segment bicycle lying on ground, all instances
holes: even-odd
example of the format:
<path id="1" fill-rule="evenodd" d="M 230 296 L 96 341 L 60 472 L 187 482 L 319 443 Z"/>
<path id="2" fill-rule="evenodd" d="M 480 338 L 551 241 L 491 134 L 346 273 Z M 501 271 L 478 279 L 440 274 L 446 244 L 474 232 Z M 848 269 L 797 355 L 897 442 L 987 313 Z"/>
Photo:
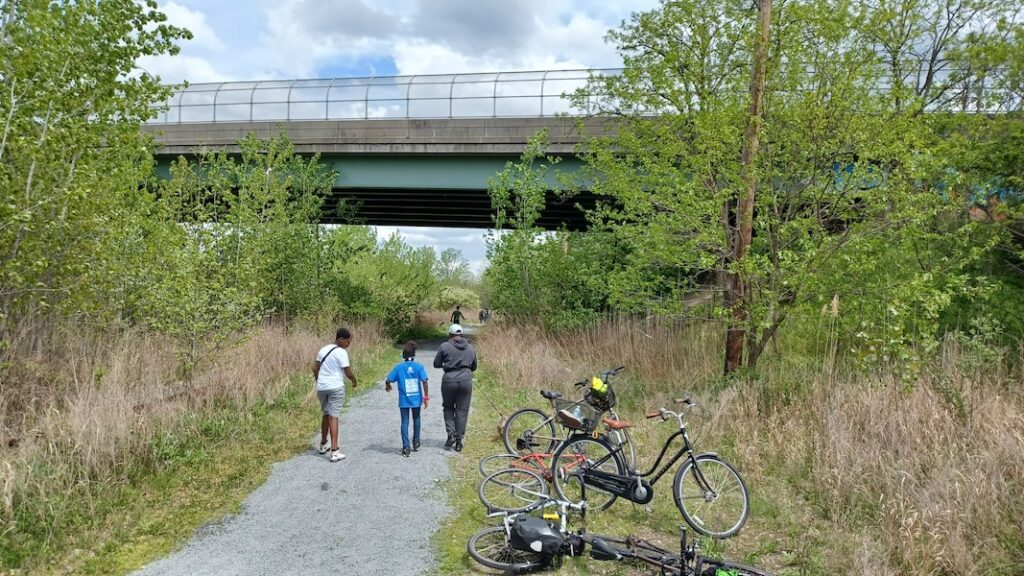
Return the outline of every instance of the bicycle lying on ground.
<path id="1" fill-rule="evenodd" d="M 680 428 L 666 440 L 660 454 L 650 470 L 642 473 L 627 465 L 621 453 L 622 447 L 611 444 L 605 438 L 591 434 L 573 434 L 552 455 L 552 482 L 558 499 L 570 501 L 582 496 L 584 487 L 593 489 L 598 494 L 590 498 L 594 508 L 605 508 L 619 496 L 640 504 L 647 504 L 654 496 L 653 485 L 682 457 L 685 463 L 676 471 L 673 484 L 673 494 L 676 505 L 687 524 L 700 534 L 715 538 L 724 538 L 737 534 L 749 515 L 749 495 L 743 479 L 734 467 L 714 453 L 695 454 L 683 417 L 686 411 L 698 405 L 688 398 L 675 401 L 685 406 L 681 412 L 675 412 L 664 408 L 648 414 L 646 418 L 677 419 Z M 660 470 L 657 469 L 675 438 L 682 438 L 682 445 Z"/>
<path id="2" fill-rule="evenodd" d="M 619 420 L 613 409 L 616 401 L 611 381 L 624 367 L 603 371 L 600 377 L 574 383 L 574 387 L 584 389 L 584 397 L 576 401 L 563 399 L 560 392 L 543 390 L 539 393 L 551 403 L 552 415 L 536 408 L 523 408 L 511 414 L 504 424 L 502 430 L 502 439 L 508 453 L 522 456 L 531 453 L 553 453 L 562 442 L 574 431 L 592 432 L 600 422 L 606 424 Z M 635 449 L 626 431 L 609 427 L 607 431 L 610 441 L 625 448 L 624 457 L 631 466 L 635 463 L 636 456 Z M 612 418 L 600 418 L 606 411 Z M 561 432 L 555 425 L 561 425 Z"/>
<path id="3" fill-rule="evenodd" d="M 579 512 L 585 520 L 586 500 L 576 504 L 542 497 L 519 513 L 488 510 L 488 517 L 502 517 L 501 524 L 485 528 L 471 536 L 466 546 L 472 559 L 487 567 L 502 570 L 507 574 L 521 574 L 560 566 L 564 557 L 582 556 L 589 544 L 591 558 L 604 561 L 637 562 L 658 568 L 662 575 L 679 576 L 771 576 L 768 572 L 746 565 L 706 557 L 700 553 L 698 543 L 688 544 L 685 526 L 680 529 L 680 546 L 678 554 L 644 540 L 632 537 L 622 538 L 590 534 L 583 530 L 573 532 L 566 529 L 569 512 Z M 527 513 L 545 509 L 556 506 L 559 512 L 538 518 Z"/>

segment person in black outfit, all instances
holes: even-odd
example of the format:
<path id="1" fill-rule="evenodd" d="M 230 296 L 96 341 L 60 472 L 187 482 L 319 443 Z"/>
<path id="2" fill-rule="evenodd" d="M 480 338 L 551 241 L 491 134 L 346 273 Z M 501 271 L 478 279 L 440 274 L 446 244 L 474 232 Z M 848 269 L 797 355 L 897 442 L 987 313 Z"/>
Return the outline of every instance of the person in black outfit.
<path id="1" fill-rule="evenodd" d="M 449 329 L 449 340 L 441 344 L 432 365 L 443 370 L 441 386 L 443 412 L 447 434 L 446 449 L 454 448 L 457 452 L 462 450 L 472 392 L 472 374 L 477 368 L 477 359 L 474 348 L 462 335 L 462 327 L 458 324 L 452 324 Z"/>
<path id="2" fill-rule="evenodd" d="M 457 305 L 455 310 L 452 313 L 450 318 L 453 325 L 459 325 L 461 322 L 464 315 L 461 311 L 459 306 Z"/>

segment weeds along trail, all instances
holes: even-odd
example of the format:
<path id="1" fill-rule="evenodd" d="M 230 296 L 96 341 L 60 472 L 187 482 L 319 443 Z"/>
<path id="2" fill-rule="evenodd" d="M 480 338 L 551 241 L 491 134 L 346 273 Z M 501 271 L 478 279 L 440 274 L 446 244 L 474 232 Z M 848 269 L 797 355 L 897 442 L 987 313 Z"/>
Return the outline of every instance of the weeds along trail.
<path id="1" fill-rule="evenodd" d="M 19 340 L 23 347 L 7 351 L 12 361 L 0 386 L 0 530 L 5 536 L 0 544 L 0 564 L 32 566 L 68 555 L 68 550 L 98 548 L 112 536 L 110 525 L 124 525 L 125 504 L 114 506 L 114 499 L 131 492 L 130 486 L 160 474 L 167 467 L 211 457 L 213 448 L 202 437 L 214 438 L 226 427 L 240 426 L 280 400 L 293 384 L 292 375 L 309 373 L 311 354 L 329 338 L 310 329 L 267 325 L 255 331 L 238 346 L 220 352 L 188 383 L 176 378 L 177 359 L 168 340 L 132 330 L 97 335 L 85 328 L 56 323 L 40 328 L 37 337 Z M 353 347 L 354 362 L 365 363 L 387 344 L 378 325 L 354 325 L 360 337 Z M 219 414 L 229 415 L 238 422 L 221 421 Z"/>
<path id="2" fill-rule="evenodd" d="M 813 573 L 857 567 L 857 572 L 961 575 L 1014 572 L 1024 543 L 1024 492 L 1019 488 L 1024 469 L 1024 392 L 1020 387 L 1019 366 L 978 366 L 950 341 L 939 356 L 913 376 L 861 371 L 847 364 L 834 368 L 829 358 L 784 353 L 766 363 L 757 380 L 724 384 L 719 380 L 721 337 L 715 328 L 618 319 L 581 332 L 550 335 L 535 327 L 493 326 L 481 335 L 479 347 L 486 365 L 495 371 L 501 388 L 540 406 L 537 388 L 566 391 L 575 376 L 598 371 L 613 364 L 626 364 L 627 371 L 617 388 L 620 415 L 636 422 L 644 410 L 654 409 L 685 391 L 695 393 L 707 406 L 703 418 L 693 423 L 699 449 L 722 452 L 739 465 L 756 501 L 750 523 L 735 545 L 746 551 L 767 549 L 776 570 Z M 639 425 L 634 434 L 643 463 L 655 457 L 666 431 L 658 427 Z M 657 497 L 654 517 L 644 522 L 666 522 L 659 510 Z"/>

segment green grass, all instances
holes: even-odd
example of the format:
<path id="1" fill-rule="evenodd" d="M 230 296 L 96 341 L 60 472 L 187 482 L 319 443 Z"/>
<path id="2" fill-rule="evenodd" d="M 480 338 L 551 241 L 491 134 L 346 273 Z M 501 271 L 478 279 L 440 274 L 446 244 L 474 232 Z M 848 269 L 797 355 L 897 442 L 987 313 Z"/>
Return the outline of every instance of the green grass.
<path id="1" fill-rule="evenodd" d="M 408 326 L 394 338 L 394 343 L 400 347 L 407 341 L 412 340 L 419 342 L 430 340 L 440 340 L 447 337 L 447 325 L 430 325 L 422 323 Z"/>
<path id="2" fill-rule="evenodd" d="M 32 519 L 26 518 L 25 527 L 4 536 L 0 545 L 0 574 L 69 574 L 102 575 L 127 573 L 171 552 L 190 538 L 197 528 L 237 512 L 246 496 L 265 481 L 273 464 L 308 449 L 310 436 L 319 429 L 320 415 L 310 391 L 310 377 L 303 372 L 292 377 L 286 391 L 272 402 L 256 404 L 242 410 L 233 405 L 215 406 L 201 413 L 187 413 L 152 440 L 148 463 L 136 462 L 120 482 L 75 487 L 70 498 L 49 502 L 46 506 L 62 506 L 60 525 L 47 530 L 28 530 Z M 389 350 L 381 350 L 366 356 L 356 372 L 364 380 L 354 395 L 368 389 L 374 375 L 387 370 Z M 240 446 L 246 448 L 246 458 L 239 457 Z M 19 567 L 18 571 L 5 572 L 5 567 Z"/>

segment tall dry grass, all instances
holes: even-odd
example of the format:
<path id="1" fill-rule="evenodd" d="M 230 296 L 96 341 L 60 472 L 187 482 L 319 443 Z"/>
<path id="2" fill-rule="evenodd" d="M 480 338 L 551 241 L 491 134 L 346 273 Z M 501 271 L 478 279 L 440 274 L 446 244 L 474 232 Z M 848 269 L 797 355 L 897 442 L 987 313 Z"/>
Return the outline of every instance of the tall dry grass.
<path id="1" fill-rule="evenodd" d="M 498 372 L 502 386 L 535 388 L 566 380 L 565 376 L 621 363 L 629 366 L 629 386 L 642 388 L 635 411 L 659 406 L 684 386 L 694 385 L 706 407 L 698 448 L 717 450 L 723 446 L 741 468 L 751 488 L 780 491 L 761 495 L 781 508 L 780 517 L 811 517 L 835 535 L 814 553 L 824 556 L 824 566 L 845 566 L 849 573 L 957 575 L 1021 573 L 1024 562 L 1024 392 L 1020 375 L 1001 364 L 979 368 L 951 341 L 940 356 L 911 383 L 894 375 L 870 375 L 853 370 L 835 371 L 832 358 L 802 359 L 794 369 L 783 360 L 767 363 L 759 381 L 722 387 L 715 377 L 720 370 L 721 337 L 705 328 L 619 319 L 580 333 L 551 336 L 535 328 L 494 326 L 479 339 L 482 361 Z M 769 524 L 757 541 L 783 547 L 800 540 L 799 529 L 787 524 L 774 535 Z M 658 453 L 665 429 L 636 430 L 642 459 Z M 830 557 L 852 546 L 847 558 Z"/>
<path id="2" fill-rule="evenodd" d="M 561 384 L 570 384 L 573 377 L 583 376 L 620 365 L 627 365 L 629 377 L 646 382 L 660 382 L 667 388 L 684 386 L 713 379 L 721 370 L 722 362 L 712 346 L 722 338 L 713 327 L 689 325 L 683 322 L 654 319 L 643 321 L 615 318 L 581 331 L 552 334 L 539 327 L 531 325 L 494 325 L 480 334 L 478 347 L 488 358 L 488 367 L 498 371 L 504 387 L 535 389 L 541 385 L 555 387 Z"/>
<path id="3" fill-rule="evenodd" d="M 182 414 L 214 406 L 233 406 L 242 411 L 260 401 L 274 401 L 287 387 L 291 374 L 309 371 L 316 349 L 333 340 L 333 329 L 325 332 L 268 325 L 256 331 L 238 346 L 225 352 L 188 384 L 175 380 L 177 363 L 171 342 L 162 337 L 133 330 L 100 334 L 65 326 L 50 330 L 47 338 L 28 338 L 19 340 L 24 346 L 9 350 L 10 366 L 3 372 L 0 391 L 0 535 L 16 529 L 14 518 L 44 520 L 47 515 L 63 509 L 62 494 L 84 499 L 103 490 L 104 485 L 126 481 L 128 473 L 151 457 L 150 447 L 158 431 L 174 433 Z M 351 349 L 355 357 L 383 347 L 387 341 L 379 324 L 353 325 L 356 337 Z"/>

